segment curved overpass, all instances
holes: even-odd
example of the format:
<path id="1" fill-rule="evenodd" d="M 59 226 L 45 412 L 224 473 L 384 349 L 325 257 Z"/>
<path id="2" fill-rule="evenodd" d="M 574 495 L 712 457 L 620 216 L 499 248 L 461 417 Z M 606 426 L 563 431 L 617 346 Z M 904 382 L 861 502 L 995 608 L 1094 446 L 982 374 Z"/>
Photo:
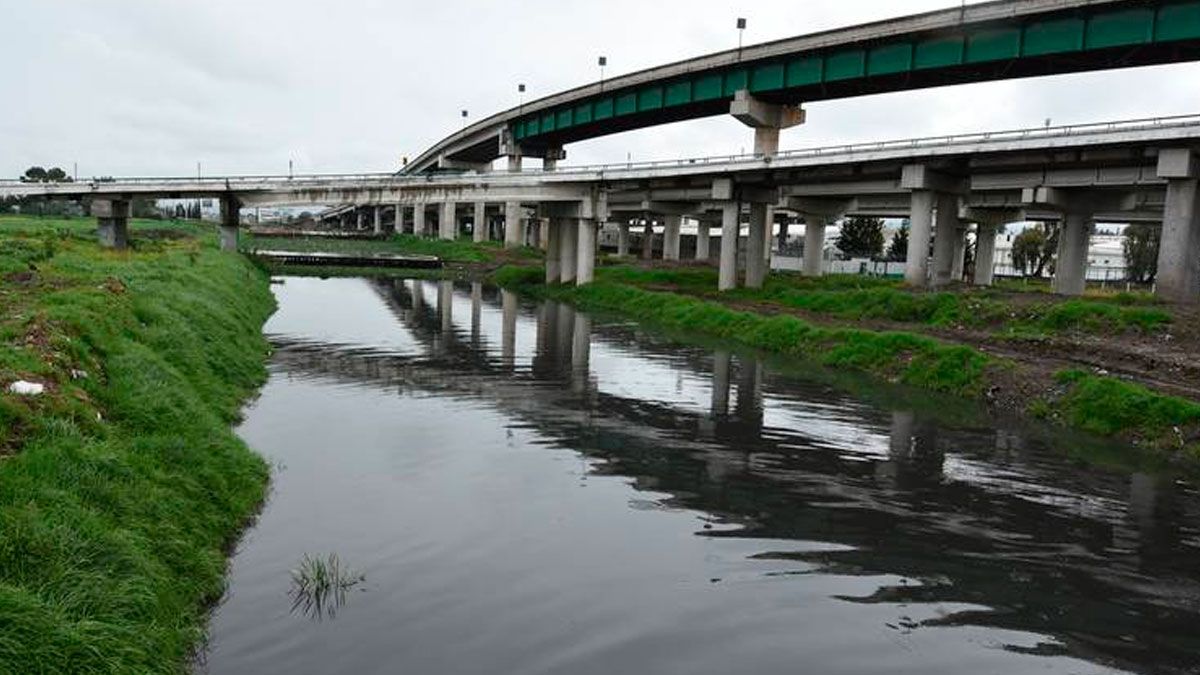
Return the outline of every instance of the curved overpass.
<path id="1" fill-rule="evenodd" d="M 493 115 L 436 143 L 403 169 L 403 173 L 479 169 L 501 156 L 557 157 L 564 144 L 625 131 L 688 119 L 727 114 L 736 93 L 743 90 L 766 103 L 788 105 L 880 93 L 994 80 L 1200 60 L 1200 0 L 1000 0 L 796 37 L 703 56 L 572 89 Z"/>

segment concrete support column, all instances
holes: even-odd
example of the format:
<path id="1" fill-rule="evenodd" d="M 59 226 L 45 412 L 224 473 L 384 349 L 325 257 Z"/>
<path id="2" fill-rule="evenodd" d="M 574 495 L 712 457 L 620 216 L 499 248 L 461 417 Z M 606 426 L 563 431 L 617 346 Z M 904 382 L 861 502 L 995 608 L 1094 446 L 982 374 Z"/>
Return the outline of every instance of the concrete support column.
<path id="1" fill-rule="evenodd" d="M 766 204 L 758 203 L 751 203 L 750 208 L 749 235 L 746 256 L 746 267 L 745 284 L 747 288 L 762 288 L 766 276 L 765 249 L 766 245 L 768 220 L 770 210 Z"/>
<path id="2" fill-rule="evenodd" d="M 669 215 L 664 217 L 664 233 L 663 256 L 664 260 L 678 261 L 680 257 L 681 234 L 682 216 L 674 215 Z"/>
<path id="3" fill-rule="evenodd" d="M 576 280 L 579 242 L 579 228 L 573 227 L 571 222 L 559 220 L 558 225 L 560 240 L 560 279 L 563 284 L 571 283 Z"/>
<path id="4" fill-rule="evenodd" d="M 577 235 L 576 286 L 582 286 L 594 282 L 594 273 L 597 245 L 597 221 L 587 218 L 580 218 L 577 225 Z"/>
<path id="5" fill-rule="evenodd" d="M 824 218 L 808 217 L 805 226 L 805 240 L 803 266 L 803 275 L 811 277 L 818 277 L 823 275 L 824 269 L 824 248 L 827 225 Z"/>
<path id="6" fill-rule="evenodd" d="M 221 223 L 219 227 L 219 234 L 220 250 L 234 252 L 238 251 L 238 243 L 240 224 L 240 216 L 241 202 L 235 197 L 231 195 L 221 198 Z"/>
<path id="7" fill-rule="evenodd" d="M 910 229 L 908 249 L 906 259 L 905 281 L 907 285 L 918 288 L 926 287 L 928 280 L 928 249 L 932 239 L 933 213 L 935 194 L 928 190 L 914 190 L 911 195 Z"/>
<path id="8" fill-rule="evenodd" d="M 1197 178 L 1169 179 L 1164 210 L 1163 223 L 1156 278 L 1156 295 L 1165 300 L 1181 303 L 1200 303 L 1200 187 Z"/>
<path id="9" fill-rule="evenodd" d="M 457 220 L 456 203 L 447 201 L 441 204 L 441 208 L 439 218 L 439 235 L 442 240 L 453 240 L 457 238 Z"/>
<path id="10" fill-rule="evenodd" d="M 996 226 L 991 224 L 977 223 L 975 266 L 973 283 L 978 286 L 992 286 L 994 278 L 994 265 L 996 234 Z"/>
<path id="11" fill-rule="evenodd" d="M 486 202 L 477 202 L 474 204 L 473 217 L 473 241 L 479 243 L 487 241 L 489 236 L 486 218 Z"/>
<path id="12" fill-rule="evenodd" d="M 522 207 L 520 202 L 507 202 L 505 205 L 505 247 L 510 249 L 522 247 L 525 241 L 522 219 Z"/>
<path id="13" fill-rule="evenodd" d="M 782 250 L 787 244 L 789 237 L 789 232 L 791 223 L 789 218 L 784 218 L 779 224 L 779 230 L 776 247 L 777 249 Z"/>
<path id="14" fill-rule="evenodd" d="M 383 226 L 382 215 L 383 207 L 377 204 L 374 208 L 374 220 L 373 224 L 374 230 L 374 234 L 379 235 L 383 235 Z"/>
<path id="15" fill-rule="evenodd" d="M 711 238 L 710 223 L 701 219 L 697 225 L 697 234 L 695 259 L 699 261 L 705 261 L 709 259 L 711 246 Z"/>
<path id="16" fill-rule="evenodd" d="M 518 154 L 511 154 L 507 156 L 507 170 L 510 172 L 520 172 L 522 169 L 522 156 Z"/>
<path id="17" fill-rule="evenodd" d="M 365 214 L 362 208 L 360 207 L 356 209 L 356 230 L 362 231 L 361 230 L 365 229 Z"/>
<path id="18" fill-rule="evenodd" d="M 964 275 L 967 229 L 964 223 L 959 223 L 955 230 L 956 234 L 955 239 L 954 253 L 951 276 L 953 282 L 958 283 L 963 281 Z"/>
<path id="19" fill-rule="evenodd" d="M 98 226 L 98 237 L 99 245 L 104 248 L 123 249 L 128 248 L 128 219 L 130 215 L 130 203 L 124 200 L 96 199 L 91 202 L 91 214 L 97 218 Z"/>
<path id="20" fill-rule="evenodd" d="M 937 287 L 945 286 L 953 282 L 954 257 L 958 244 L 959 232 L 958 209 L 958 199 L 953 195 L 941 193 L 936 196 L 934 245 L 932 286 Z"/>
<path id="21" fill-rule="evenodd" d="M 1093 223 L 1089 214 L 1069 213 L 1065 215 L 1059 241 L 1056 269 L 1053 281 L 1053 290 L 1055 294 L 1069 296 L 1082 296 L 1086 286 L 1086 273 L 1088 261 L 1088 251 Z"/>
<path id="22" fill-rule="evenodd" d="M 419 202 L 414 205 L 413 234 L 417 236 L 424 236 L 427 234 L 426 229 L 426 203 Z"/>
<path id="23" fill-rule="evenodd" d="M 719 272 L 719 291 L 725 291 L 737 288 L 737 254 L 740 225 L 740 203 L 729 203 L 722 206 L 722 227 Z"/>
<path id="24" fill-rule="evenodd" d="M 548 224 L 547 229 L 548 236 L 545 267 L 547 285 L 561 282 L 561 260 L 562 256 L 561 245 L 563 224 L 560 218 L 552 218 Z"/>
<path id="25" fill-rule="evenodd" d="M 769 273 L 774 231 L 775 219 L 775 206 L 767 206 L 765 215 L 763 249 L 763 259 L 765 263 L 764 271 L 764 275 Z"/>
<path id="26" fill-rule="evenodd" d="M 617 254 L 621 257 L 625 257 L 629 255 L 630 225 L 626 220 L 618 224 L 618 249 Z"/>
<path id="27" fill-rule="evenodd" d="M 394 209 L 394 217 L 393 234 L 403 234 L 404 213 L 404 209 L 401 203 L 396 203 Z"/>
<path id="28" fill-rule="evenodd" d="M 644 221 L 642 258 L 645 260 L 651 260 L 653 257 L 653 242 L 654 238 L 653 217 L 647 214 Z"/>

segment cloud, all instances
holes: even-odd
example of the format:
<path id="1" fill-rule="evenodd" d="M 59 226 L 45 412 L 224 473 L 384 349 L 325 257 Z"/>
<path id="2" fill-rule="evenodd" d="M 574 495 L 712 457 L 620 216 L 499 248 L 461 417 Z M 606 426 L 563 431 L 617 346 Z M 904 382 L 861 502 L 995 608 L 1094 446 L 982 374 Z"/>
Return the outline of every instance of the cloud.
<path id="1" fill-rule="evenodd" d="M 431 3 L 408 0 L 112 0 L 15 3 L 7 23 L 30 29 L 10 32 L 0 44 L 0 59 L 21 66 L 0 71 L 6 103 L 0 107 L 0 129 L 5 139 L 0 175 L 16 176 L 31 164 L 79 164 L 82 175 L 189 174 L 201 160 L 207 173 L 282 172 L 292 158 L 298 171 L 385 171 L 460 127 L 463 108 L 475 119 L 517 104 L 516 84 L 528 84 L 528 100 L 597 79 L 596 56 L 609 57 L 608 77 L 736 45 L 735 18 L 747 17 L 746 42 L 752 43 L 944 7 L 949 0 L 825 0 L 718 3 L 689 0 L 610 0 L 600 3 L 528 0 L 519 4 L 460 0 Z M 1196 96 L 1178 83 L 1200 80 L 1200 66 L 1186 65 L 952 87 L 811 104 L 808 125 L 784 133 L 784 148 L 1039 125 L 1047 118 L 1067 123 L 1191 112 Z M 710 118 L 591 140 L 568 147 L 570 164 L 737 153 L 750 144 L 750 132 L 730 118 Z"/>

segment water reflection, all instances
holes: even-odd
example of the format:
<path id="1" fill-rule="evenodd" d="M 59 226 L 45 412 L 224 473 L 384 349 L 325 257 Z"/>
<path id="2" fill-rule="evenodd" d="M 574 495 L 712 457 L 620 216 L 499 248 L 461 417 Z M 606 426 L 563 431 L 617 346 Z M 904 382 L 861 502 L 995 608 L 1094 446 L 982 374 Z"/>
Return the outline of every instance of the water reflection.
<path id="1" fill-rule="evenodd" d="M 1087 442 L 973 419 L 961 424 L 940 418 L 907 391 L 895 397 L 908 405 L 884 408 L 843 392 L 826 374 L 797 377 L 728 347 L 690 347 L 649 335 L 627 324 L 596 319 L 561 303 L 523 304 L 514 294 L 472 284 L 404 280 L 369 283 L 415 351 L 401 354 L 377 348 L 383 338 L 365 337 L 362 344 L 334 344 L 276 335 L 275 372 L 297 381 L 349 385 L 394 394 L 445 398 L 437 424 L 466 424 L 489 411 L 507 421 L 511 447 L 569 448 L 589 460 L 583 474 L 622 478 L 643 496 L 627 500 L 633 510 L 701 514 L 705 526 L 673 531 L 697 541 L 739 546 L 740 554 L 696 554 L 686 566 L 723 594 L 668 584 L 669 600 L 653 608 L 637 605 L 638 590 L 668 554 L 655 549 L 664 538 L 680 552 L 693 545 L 660 532 L 656 539 L 639 538 L 629 516 L 588 507 L 591 527 L 526 535 L 524 520 L 474 537 L 521 537 L 533 551 L 517 565 L 553 577 L 561 563 L 536 553 L 552 543 L 587 548 L 595 540 L 620 561 L 603 571 L 606 598 L 546 579 L 546 598 L 523 586 L 489 590 L 534 626 L 549 621 L 579 622 L 566 636 L 546 627 L 546 645 L 506 651 L 513 672 L 586 672 L 585 663 L 568 657 L 593 639 L 624 646 L 592 671 L 636 670 L 653 672 L 791 672 L 803 658 L 817 670 L 945 672 L 1101 672 L 1107 668 L 1141 672 L 1191 672 L 1200 654 L 1199 500 L 1193 487 L 1165 476 L 1110 473 L 1073 466 L 1055 444 Z M 495 492 L 493 508 L 530 500 L 545 486 L 495 467 L 475 488 Z M 660 645 L 685 645 L 697 655 L 661 667 L 627 630 L 631 621 Z M 875 662 L 875 655 L 900 638 L 908 648 Z M 546 649 L 572 663 L 568 670 L 540 660 Z M 539 638 L 527 633 L 503 633 L 505 645 Z M 443 601 L 481 602 L 440 591 Z M 552 610 L 554 596 L 574 608 Z M 623 525 L 606 534 L 605 518 Z M 442 563 L 462 564 L 458 552 Z"/>

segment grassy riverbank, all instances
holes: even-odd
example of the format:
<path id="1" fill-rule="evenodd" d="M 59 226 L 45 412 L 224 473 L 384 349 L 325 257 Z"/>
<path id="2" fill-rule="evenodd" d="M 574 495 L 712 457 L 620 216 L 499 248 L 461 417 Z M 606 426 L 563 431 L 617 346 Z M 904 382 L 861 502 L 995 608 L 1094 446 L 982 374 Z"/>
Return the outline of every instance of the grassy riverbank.
<path id="1" fill-rule="evenodd" d="M 2 217 L 0 224 L 0 443 L 0 672 L 171 673 L 183 671 L 189 654 L 202 640 L 207 607 L 222 594 L 226 550 L 262 500 L 268 469 L 230 430 L 241 404 L 263 380 L 266 345 L 259 329 L 274 306 L 266 276 L 239 256 L 218 253 L 212 235 L 187 223 L 133 222 L 134 248 L 128 252 L 101 251 L 93 242 L 94 221 L 43 222 Z M 16 379 L 44 385 L 40 396 L 18 396 L 7 391 Z"/>
<path id="2" fill-rule="evenodd" d="M 1103 435 L 1120 437 L 1150 448 L 1200 459 L 1200 402 L 1157 392 L 1140 384 L 1076 368 L 1033 367 L 1024 362 L 978 348 L 909 330 L 873 329 L 817 323 L 760 302 L 788 283 L 822 288 L 809 297 L 837 298 L 836 287 L 854 284 L 856 278 L 834 277 L 819 281 L 775 280 L 764 290 L 716 294 L 708 283 L 709 270 L 643 270 L 623 268 L 600 269 L 595 284 L 581 288 L 541 284 L 541 269 L 508 267 L 498 271 L 495 282 L 526 292 L 568 301 L 587 309 L 614 312 L 666 328 L 695 331 L 740 342 L 759 349 L 811 359 L 833 367 L 857 369 L 891 381 L 978 400 Z M 1152 308 L 1150 313 L 1124 311 L 1146 309 L 1121 297 L 1091 301 L 1058 301 L 1057 306 L 1021 314 L 1013 303 L 999 323 L 1009 332 L 1016 326 L 1028 331 L 1089 330 L 1099 332 L 1154 329 L 1172 319 L 1165 311 Z M 940 294 L 915 294 L 876 283 L 896 298 L 896 304 L 954 306 Z M 857 318 L 872 311 L 855 289 L 830 304 L 832 313 L 843 312 Z M 914 326 L 936 324 L 936 314 L 905 311 Z M 1061 316 L 1085 318 L 1067 321 Z M 970 298 L 952 302 L 970 303 Z"/>

